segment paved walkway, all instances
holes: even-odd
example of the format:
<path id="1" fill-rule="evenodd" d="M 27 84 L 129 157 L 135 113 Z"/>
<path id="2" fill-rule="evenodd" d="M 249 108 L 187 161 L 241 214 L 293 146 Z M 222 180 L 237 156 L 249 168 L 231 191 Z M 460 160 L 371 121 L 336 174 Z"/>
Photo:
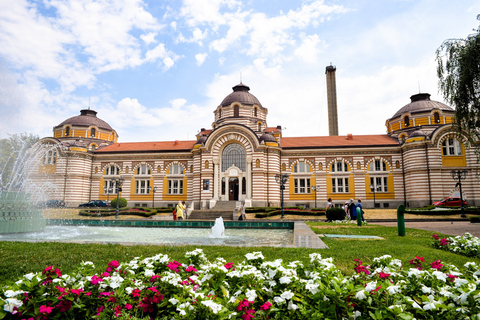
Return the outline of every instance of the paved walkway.
<path id="1" fill-rule="evenodd" d="M 466 232 L 468 232 L 474 236 L 480 237 L 480 224 L 476 223 L 471 223 L 468 221 L 430 221 L 427 220 L 419 222 L 420 221 L 413 222 L 405 221 L 405 228 L 412 228 L 424 230 L 441 233 L 454 236 L 458 235 L 462 235 Z M 381 225 L 386 226 L 397 226 L 397 222 L 371 222 L 371 224 Z M 407 235 L 409 230 L 406 230 Z"/>

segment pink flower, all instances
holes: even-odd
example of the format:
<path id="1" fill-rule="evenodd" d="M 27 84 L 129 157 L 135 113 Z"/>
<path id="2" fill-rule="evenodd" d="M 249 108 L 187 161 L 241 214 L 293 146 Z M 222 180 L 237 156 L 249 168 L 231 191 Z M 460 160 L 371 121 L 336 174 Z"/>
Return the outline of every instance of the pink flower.
<path id="1" fill-rule="evenodd" d="M 48 314 L 51 313 L 54 308 L 52 307 L 47 306 L 43 305 L 41 307 L 40 305 L 39 311 L 40 313 L 44 313 Z"/>
<path id="2" fill-rule="evenodd" d="M 105 278 L 106 277 L 110 277 L 110 274 L 108 272 L 104 272 L 104 274 L 103 272 L 101 276 Z"/>
<path id="3" fill-rule="evenodd" d="M 91 281 L 90 281 L 92 285 L 96 285 L 100 282 L 104 280 L 96 275 L 94 275 L 93 277 L 92 275 Z"/>
<path id="4" fill-rule="evenodd" d="M 178 262 L 177 261 L 173 261 L 169 263 L 168 262 L 167 266 L 169 269 L 177 273 L 179 272 L 179 267 L 183 266 Z"/>
<path id="5" fill-rule="evenodd" d="M 446 238 L 442 238 L 440 241 L 440 245 L 443 246 L 448 246 L 448 244 L 449 240 Z"/>
<path id="6" fill-rule="evenodd" d="M 155 287 L 151 287 L 146 289 L 149 290 L 153 292 L 158 292 L 157 288 Z"/>
<path id="7" fill-rule="evenodd" d="M 439 240 L 439 236 L 437 234 L 433 234 L 432 236 L 435 240 Z"/>
<path id="8" fill-rule="evenodd" d="M 268 302 L 265 302 L 261 307 L 260 305 L 260 310 L 268 310 L 272 305 L 271 303 L 267 301 Z"/>
<path id="9" fill-rule="evenodd" d="M 223 266 L 227 269 L 232 269 L 233 267 L 233 271 L 234 270 L 233 266 L 234 268 L 234 263 L 227 263 Z"/>
<path id="10" fill-rule="evenodd" d="M 119 262 L 115 260 L 111 261 L 108 265 L 110 267 L 115 268 L 119 267 Z"/>
<path id="11" fill-rule="evenodd" d="M 96 315 L 98 315 L 96 316 L 100 315 L 105 308 L 105 306 L 101 306 L 96 309 L 97 313 Z"/>
<path id="12" fill-rule="evenodd" d="M 125 307 L 125 309 L 130 310 L 134 307 L 130 304 L 126 304 Z"/>
<path id="13" fill-rule="evenodd" d="M 122 306 L 118 305 L 114 307 L 116 308 L 115 309 L 114 313 L 116 317 L 119 317 L 121 314 L 121 307 Z"/>
<path id="14" fill-rule="evenodd" d="M 57 307 L 60 311 L 61 312 L 65 312 L 71 309 L 72 303 L 72 301 L 68 300 L 61 300 L 60 303 L 56 305 L 56 309 Z"/>
<path id="15" fill-rule="evenodd" d="M 134 289 L 131 294 L 133 298 L 134 297 L 139 297 L 141 292 L 142 291 L 138 289 Z"/>
<path id="16" fill-rule="evenodd" d="M 51 271 L 53 268 L 53 266 L 48 266 L 50 267 L 45 268 L 43 272 L 41 273 L 44 274 Z"/>
<path id="17" fill-rule="evenodd" d="M 378 274 L 381 279 L 386 279 L 391 275 L 383 272 L 381 272 Z"/>
<path id="18" fill-rule="evenodd" d="M 151 283 L 156 282 L 154 281 L 158 278 L 160 278 L 162 277 L 158 275 L 154 275 L 150 278 L 150 282 L 153 282 Z"/>
<path id="19" fill-rule="evenodd" d="M 187 272 L 194 272 L 199 271 L 192 266 L 189 266 L 184 270 Z"/>
<path id="20" fill-rule="evenodd" d="M 70 292 L 75 294 L 77 295 L 81 295 L 79 294 L 84 292 L 83 289 L 71 289 Z"/>
<path id="21" fill-rule="evenodd" d="M 431 263 L 431 265 L 432 268 L 439 270 L 443 267 L 443 264 L 441 264 L 441 260 L 437 260 Z"/>

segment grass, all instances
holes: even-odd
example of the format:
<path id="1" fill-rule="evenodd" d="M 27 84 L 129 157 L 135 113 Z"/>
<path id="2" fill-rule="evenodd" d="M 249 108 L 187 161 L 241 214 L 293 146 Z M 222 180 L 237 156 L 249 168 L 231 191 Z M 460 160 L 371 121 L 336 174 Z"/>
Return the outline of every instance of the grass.
<path id="1" fill-rule="evenodd" d="M 148 257 L 161 253 L 168 254 L 173 260 L 184 261 L 184 254 L 197 248 L 202 248 L 208 259 L 213 260 L 217 257 L 223 257 L 229 262 L 237 263 L 243 261 L 246 253 L 257 251 L 261 251 L 267 260 L 283 259 L 285 261 L 293 261 L 298 260 L 306 263 L 309 259 L 308 255 L 313 252 L 319 252 L 324 257 L 333 257 L 334 264 L 345 273 L 350 275 L 353 271 L 354 259 L 360 259 L 368 264 L 373 258 L 388 254 L 400 260 L 406 265 L 416 256 L 422 256 L 429 262 L 439 259 L 445 262 L 454 264 L 460 268 L 468 261 L 480 262 L 479 258 L 471 258 L 432 248 L 432 232 L 407 228 L 405 237 L 398 237 L 396 227 L 389 227 L 370 225 L 359 227 L 355 225 L 336 225 L 320 222 L 307 222 L 314 232 L 323 234 L 377 235 L 385 240 L 342 239 L 322 238 L 330 249 L 251 247 L 195 246 L 165 246 L 143 245 L 128 246 L 113 244 L 85 244 L 50 242 L 20 242 L 0 241 L 0 284 L 18 280 L 23 275 L 30 272 L 40 272 L 46 267 L 52 265 L 59 268 L 63 273 L 69 273 L 75 270 L 81 261 L 92 261 L 100 273 L 104 271 L 109 261 L 116 260 L 123 262 L 127 262 L 137 256 Z"/>

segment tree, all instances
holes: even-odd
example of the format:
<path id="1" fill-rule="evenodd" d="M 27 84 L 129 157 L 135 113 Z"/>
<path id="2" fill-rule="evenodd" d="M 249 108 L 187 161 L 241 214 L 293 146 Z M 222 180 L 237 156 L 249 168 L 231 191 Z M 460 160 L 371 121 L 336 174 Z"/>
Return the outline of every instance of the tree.
<path id="1" fill-rule="evenodd" d="M 22 166 L 21 161 L 26 155 L 27 150 L 39 140 L 39 137 L 32 134 L 22 133 L 20 134 L 13 134 L 8 136 L 10 138 L 0 139 L 0 191 L 8 187 L 14 179 L 15 174 L 22 170 Z"/>
<path id="2" fill-rule="evenodd" d="M 479 129 L 480 125 L 480 27 L 464 39 L 451 39 L 444 41 L 442 45 L 436 50 L 437 70 L 440 90 L 448 103 L 455 107 L 455 126 L 458 133 L 466 134 L 472 146 L 477 145 L 477 154 L 480 148 L 478 144 L 480 133 Z M 477 15 L 477 20 L 480 20 L 480 15 Z"/>

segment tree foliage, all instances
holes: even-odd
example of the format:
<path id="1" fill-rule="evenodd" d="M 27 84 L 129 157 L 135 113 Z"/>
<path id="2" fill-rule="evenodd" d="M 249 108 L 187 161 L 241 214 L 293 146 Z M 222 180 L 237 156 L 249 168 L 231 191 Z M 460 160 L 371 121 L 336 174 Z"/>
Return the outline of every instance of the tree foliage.
<path id="1" fill-rule="evenodd" d="M 471 142 L 478 143 L 480 136 L 480 99 L 480 27 L 464 39 L 451 39 L 447 40 L 438 48 L 436 53 L 437 67 L 437 73 L 439 80 L 439 87 L 446 101 L 456 109 L 455 116 L 455 124 L 458 132 L 466 134 Z M 478 15 L 476 20 L 480 20 L 480 15 Z"/>
<path id="2" fill-rule="evenodd" d="M 0 139 L 0 188 L 6 188 L 13 179 L 15 172 L 20 170 L 21 165 L 20 160 L 24 158 L 28 149 L 39 140 L 39 137 L 30 133 L 23 133 L 19 134 L 13 134 L 8 136 L 10 138 Z"/>

